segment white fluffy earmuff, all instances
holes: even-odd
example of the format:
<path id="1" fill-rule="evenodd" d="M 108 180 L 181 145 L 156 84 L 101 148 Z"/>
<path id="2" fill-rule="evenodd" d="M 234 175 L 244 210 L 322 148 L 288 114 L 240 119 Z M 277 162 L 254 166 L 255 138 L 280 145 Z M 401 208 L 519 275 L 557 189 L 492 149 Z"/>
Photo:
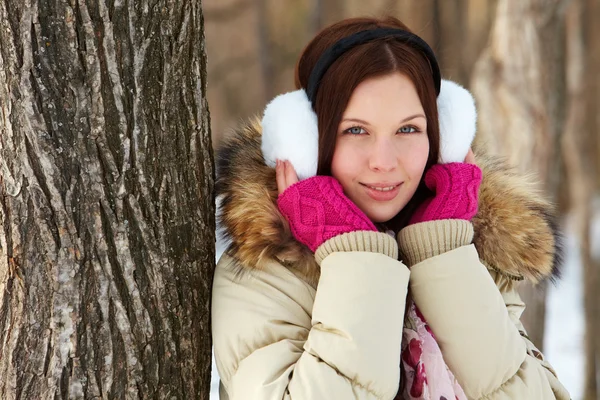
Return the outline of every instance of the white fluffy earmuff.
<path id="1" fill-rule="evenodd" d="M 315 176 L 317 172 L 318 152 L 318 128 L 317 117 L 305 92 L 302 89 L 277 96 L 266 106 L 262 121 L 262 140 L 261 147 L 265 163 L 271 167 L 275 167 L 277 159 L 290 161 L 294 167 L 300 180 Z M 476 130 L 476 110 L 474 100 L 470 92 L 452 81 L 442 80 L 440 92 L 437 100 L 440 129 L 440 163 L 462 162 L 471 146 Z"/>
<path id="2" fill-rule="evenodd" d="M 440 92 L 437 101 L 440 130 L 440 148 L 439 163 L 463 162 L 466 156 L 475 136 L 477 116 L 475 102 L 470 92 L 461 86 L 454 82 L 442 79 Z"/>

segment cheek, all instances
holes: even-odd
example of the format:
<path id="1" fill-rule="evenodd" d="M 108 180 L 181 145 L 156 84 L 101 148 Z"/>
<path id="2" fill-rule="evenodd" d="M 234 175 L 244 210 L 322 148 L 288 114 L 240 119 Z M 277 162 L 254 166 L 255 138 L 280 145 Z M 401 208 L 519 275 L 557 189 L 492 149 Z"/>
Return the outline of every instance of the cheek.
<path id="1" fill-rule="evenodd" d="M 407 171 L 412 178 L 416 180 L 420 180 L 426 166 L 429 154 L 429 144 L 428 140 L 422 140 L 414 144 L 409 153 L 405 163 L 403 164 L 407 166 Z"/>
<path id="2" fill-rule="evenodd" d="M 348 183 L 351 182 L 356 173 L 357 162 L 359 157 L 354 147 L 348 143 L 340 142 L 338 141 L 334 150 L 334 154 L 332 159 L 331 170 L 332 176 L 338 180 L 345 189 Z"/>

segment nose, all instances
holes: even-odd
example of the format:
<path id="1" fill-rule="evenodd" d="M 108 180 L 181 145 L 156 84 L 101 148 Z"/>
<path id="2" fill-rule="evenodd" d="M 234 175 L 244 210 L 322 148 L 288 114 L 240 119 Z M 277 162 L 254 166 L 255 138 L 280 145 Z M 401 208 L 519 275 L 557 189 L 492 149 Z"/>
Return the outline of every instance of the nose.
<path id="1" fill-rule="evenodd" d="M 398 160 L 394 144 L 387 140 L 377 140 L 373 145 L 370 155 L 369 162 L 370 169 L 374 171 L 385 172 L 389 172 L 395 170 L 398 164 Z"/>

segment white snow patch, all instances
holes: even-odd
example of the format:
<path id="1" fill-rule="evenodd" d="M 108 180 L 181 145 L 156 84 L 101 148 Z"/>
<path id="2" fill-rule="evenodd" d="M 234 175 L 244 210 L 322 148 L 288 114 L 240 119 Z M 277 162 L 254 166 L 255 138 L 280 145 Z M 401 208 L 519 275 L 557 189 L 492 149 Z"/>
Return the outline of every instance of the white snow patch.
<path id="1" fill-rule="evenodd" d="M 218 373 L 216 366 L 216 363 L 214 358 L 214 354 L 213 353 L 212 362 L 211 383 L 210 400 L 219 400 L 219 383 L 220 381 Z"/>

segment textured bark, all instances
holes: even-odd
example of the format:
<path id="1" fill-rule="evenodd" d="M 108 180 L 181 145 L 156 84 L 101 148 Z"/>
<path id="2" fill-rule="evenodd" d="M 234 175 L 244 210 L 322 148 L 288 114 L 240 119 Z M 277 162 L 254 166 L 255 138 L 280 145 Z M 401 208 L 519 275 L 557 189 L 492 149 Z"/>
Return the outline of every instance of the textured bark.
<path id="1" fill-rule="evenodd" d="M 489 47 L 483 52 L 476 66 L 472 82 L 472 87 L 478 102 L 478 133 L 477 142 L 484 142 L 499 155 L 504 156 L 522 171 L 535 172 L 544 184 L 546 190 L 554 196 L 557 190 L 560 164 L 559 142 L 564 122 L 565 79 L 564 74 L 564 16 L 565 0 L 499 0 L 490 37 Z M 545 310 L 545 284 L 535 289 L 525 286 L 522 294 L 528 307 L 522 319 L 533 341 L 541 348 L 543 341 Z"/>
<path id="2" fill-rule="evenodd" d="M 214 267 L 214 232 L 213 173 L 206 90 L 203 20 L 200 0 L 149 3 L 145 1 L 0 0 L 0 399 L 150 398 L 155 399 L 209 399 L 211 352 L 209 305 L 211 280 Z"/>

